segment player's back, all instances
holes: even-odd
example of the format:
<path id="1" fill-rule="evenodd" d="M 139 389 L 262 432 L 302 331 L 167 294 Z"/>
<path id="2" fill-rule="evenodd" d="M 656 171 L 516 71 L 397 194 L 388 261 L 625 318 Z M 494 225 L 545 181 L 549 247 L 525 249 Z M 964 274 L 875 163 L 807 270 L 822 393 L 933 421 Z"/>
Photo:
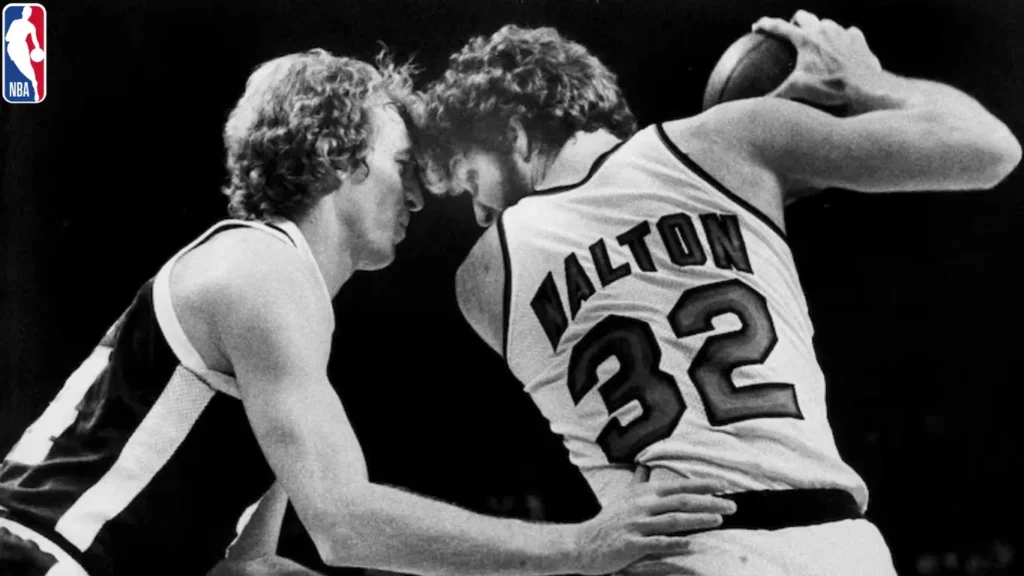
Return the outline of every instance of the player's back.
<path id="1" fill-rule="evenodd" d="M 223 556 L 247 507 L 253 506 L 273 482 L 273 476 L 247 420 L 233 375 L 208 369 L 184 330 L 171 299 L 171 270 L 176 261 L 218 233 L 240 227 L 261 230 L 293 246 L 314 266 L 312 255 L 296 227 L 286 221 L 273 226 L 250 222 L 226 221 L 215 226 L 168 261 L 154 278 L 144 283 L 131 304 L 0 465 L 0 528 L 5 519 L 36 532 L 94 574 L 145 574 L 150 573 L 203 574 Z"/>
<path id="2" fill-rule="evenodd" d="M 584 179 L 574 184 L 540 191 L 504 212 L 498 224 L 506 253 L 507 303 L 506 359 L 513 373 L 521 380 L 601 500 L 625 483 L 635 462 L 689 478 L 722 480 L 731 492 L 801 488 L 837 488 L 850 492 L 862 509 L 868 498 L 862 480 L 839 457 L 826 416 L 824 379 L 812 347 L 813 330 L 794 262 L 781 229 L 715 180 L 672 143 L 659 125 L 648 127 L 601 156 Z"/>

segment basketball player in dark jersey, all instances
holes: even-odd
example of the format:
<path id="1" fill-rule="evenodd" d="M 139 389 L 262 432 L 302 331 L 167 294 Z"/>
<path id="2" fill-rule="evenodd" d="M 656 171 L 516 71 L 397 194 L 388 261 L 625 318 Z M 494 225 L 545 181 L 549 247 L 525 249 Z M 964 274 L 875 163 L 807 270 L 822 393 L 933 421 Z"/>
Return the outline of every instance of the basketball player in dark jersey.
<path id="1" fill-rule="evenodd" d="M 655 124 L 639 131 L 612 74 L 584 48 L 549 28 L 530 30 L 508 25 L 488 38 L 475 38 L 451 58 L 447 73 L 428 90 L 422 143 L 431 186 L 442 192 L 471 194 L 479 224 L 489 227 L 460 268 L 456 282 L 459 304 L 467 320 L 521 381 L 602 503 L 628 482 L 632 469 L 650 467 L 652 478 L 691 478 L 725 483 L 738 508 L 719 529 L 692 534 L 689 553 L 667 560 L 660 573 L 708 576 L 878 576 L 895 574 L 887 546 L 875 527 L 863 518 L 868 489 L 837 451 L 826 415 L 824 377 L 814 355 L 812 325 L 785 233 L 783 206 L 801 193 L 832 187 L 868 192 L 989 189 L 1001 181 L 1020 161 L 1021 147 L 1006 126 L 970 97 L 948 86 L 885 72 L 859 32 L 800 10 L 791 22 L 765 18 L 754 27 L 792 40 L 799 53 L 796 71 L 773 96 L 724 104 L 698 116 Z M 837 118 L 786 98 L 853 109 L 852 117 Z"/>
<path id="2" fill-rule="evenodd" d="M 219 222 L 172 257 L 137 293 L 135 299 L 0 464 L 0 574 L 9 575 L 139 576 L 148 574 L 203 575 L 223 559 L 241 521 L 276 480 L 292 502 L 327 565 L 369 567 L 419 574 L 515 574 L 604 573 L 619 569 L 648 554 L 679 552 L 686 539 L 662 535 L 682 529 L 717 525 L 733 505 L 715 497 L 684 494 L 703 487 L 683 482 L 640 485 L 624 493 L 618 504 L 583 524 L 545 525 L 486 517 L 368 481 L 364 457 L 326 372 L 334 325 L 332 299 L 353 272 L 388 266 L 413 214 L 422 207 L 404 114 L 411 85 L 407 70 L 382 60 L 377 66 L 315 50 L 274 59 L 256 69 L 225 127 L 231 219 Z"/>

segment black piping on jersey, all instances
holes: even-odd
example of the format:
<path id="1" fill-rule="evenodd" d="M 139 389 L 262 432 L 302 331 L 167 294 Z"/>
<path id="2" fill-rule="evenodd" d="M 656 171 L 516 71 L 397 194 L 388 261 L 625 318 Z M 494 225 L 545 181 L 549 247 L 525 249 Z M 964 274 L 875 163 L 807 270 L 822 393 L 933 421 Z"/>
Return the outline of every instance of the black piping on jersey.
<path id="1" fill-rule="evenodd" d="M 551 195 L 572 190 L 581 186 L 588 182 L 598 171 L 611 155 L 625 144 L 629 140 L 622 140 L 598 156 L 583 179 L 575 183 L 553 187 L 545 189 L 535 189 L 534 195 Z"/>
<path id="2" fill-rule="evenodd" d="M 502 347 L 502 356 L 507 362 L 508 356 L 509 328 L 510 322 L 510 309 L 512 293 L 512 285 L 511 262 L 503 220 L 503 212 L 498 216 L 496 224 L 502 256 L 504 271 L 502 326 L 502 334 L 503 338 Z"/>
<path id="3" fill-rule="evenodd" d="M 252 229 L 255 227 L 245 224 L 239 223 L 230 223 L 216 229 L 200 242 L 191 248 L 190 251 L 195 249 L 204 244 L 217 235 L 228 230 L 243 228 Z M 299 248 L 295 241 L 285 230 L 273 224 L 263 222 L 264 225 L 278 232 L 286 238 L 294 247 Z"/>
<path id="4" fill-rule="evenodd" d="M 707 182 L 724 195 L 760 220 L 776 233 L 783 241 L 787 241 L 785 232 L 774 222 L 763 213 L 747 201 L 728 189 L 706 171 L 691 158 L 679 149 L 666 134 L 661 123 L 657 123 L 656 128 L 659 136 L 666 148 L 682 163 L 699 177 Z"/>
<path id="5" fill-rule="evenodd" d="M 283 235 L 298 249 L 298 246 L 293 238 L 283 229 L 273 224 L 269 223 L 264 223 L 266 226 L 279 232 Z"/>

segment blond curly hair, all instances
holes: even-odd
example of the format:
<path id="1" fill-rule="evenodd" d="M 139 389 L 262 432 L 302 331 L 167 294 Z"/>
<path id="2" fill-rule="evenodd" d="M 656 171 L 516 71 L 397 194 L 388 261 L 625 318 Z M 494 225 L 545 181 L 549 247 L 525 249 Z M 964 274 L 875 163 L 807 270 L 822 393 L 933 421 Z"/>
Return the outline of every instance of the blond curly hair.
<path id="1" fill-rule="evenodd" d="M 229 199 L 229 212 L 232 217 L 259 220 L 277 216 L 295 218 L 309 208 L 323 192 L 320 185 L 328 176 L 338 173 L 354 174 L 368 169 L 366 161 L 372 139 L 370 107 L 383 103 L 395 105 L 405 120 L 409 118 L 407 108 L 413 96 L 412 67 L 395 65 L 385 51 L 376 58 L 376 66 L 356 59 L 335 56 L 322 48 L 301 53 L 290 54 L 263 63 L 249 77 L 245 91 L 230 114 L 223 132 L 229 181 L 222 191 Z"/>

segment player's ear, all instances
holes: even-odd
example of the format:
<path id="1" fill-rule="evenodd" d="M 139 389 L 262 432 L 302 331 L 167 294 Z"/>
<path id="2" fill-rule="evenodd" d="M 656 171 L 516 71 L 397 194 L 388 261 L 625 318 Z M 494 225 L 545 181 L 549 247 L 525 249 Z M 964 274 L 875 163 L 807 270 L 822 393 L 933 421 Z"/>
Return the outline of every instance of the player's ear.
<path id="1" fill-rule="evenodd" d="M 351 184 L 351 180 L 350 175 L 346 172 L 334 170 L 327 170 L 322 178 L 313 184 L 312 189 L 313 193 L 318 197 L 328 195 L 339 189 L 345 184 Z"/>
<path id="2" fill-rule="evenodd" d="M 512 143 L 512 148 L 513 154 L 523 161 L 529 160 L 532 153 L 531 144 L 524 128 L 520 120 L 516 118 L 512 118 L 509 122 L 509 136 Z"/>

